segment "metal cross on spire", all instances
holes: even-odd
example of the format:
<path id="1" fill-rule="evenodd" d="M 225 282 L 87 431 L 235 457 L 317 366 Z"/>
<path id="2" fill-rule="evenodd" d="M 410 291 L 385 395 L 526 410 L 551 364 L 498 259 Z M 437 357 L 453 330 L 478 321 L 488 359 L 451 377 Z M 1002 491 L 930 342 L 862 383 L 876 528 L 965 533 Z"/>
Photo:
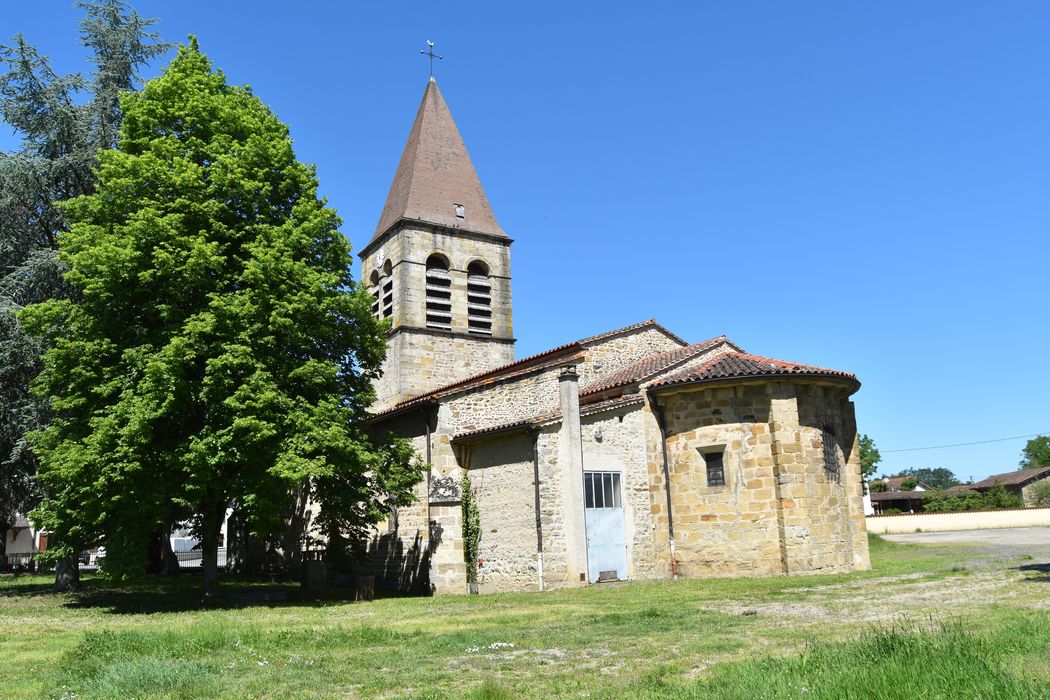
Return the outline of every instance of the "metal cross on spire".
<path id="1" fill-rule="evenodd" d="M 421 50 L 420 54 L 428 56 L 430 60 L 430 77 L 433 78 L 433 60 L 436 58 L 442 61 L 443 57 L 434 53 L 433 49 L 435 44 L 431 39 L 426 41 L 428 48 L 426 51 Z"/>

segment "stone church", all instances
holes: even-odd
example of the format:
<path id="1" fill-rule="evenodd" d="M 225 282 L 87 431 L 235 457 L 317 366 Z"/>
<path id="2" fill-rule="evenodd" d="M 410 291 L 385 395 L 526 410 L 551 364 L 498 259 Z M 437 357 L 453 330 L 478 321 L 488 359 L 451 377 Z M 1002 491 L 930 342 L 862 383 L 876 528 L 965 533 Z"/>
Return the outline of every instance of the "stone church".
<path id="1" fill-rule="evenodd" d="M 514 353 L 509 237 L 497 221 L 436 81 L 429 79 L 373 238 L 360 253 L 363 280 L 369 282 L 375 315 L 391 321 L 387 357 L 372 420 L 375 427 L 408 437 L 431 470 L 417 489 L 417 503 L 393 513 L 371 541 L 367 566 L 388 586 L 441 593 L 467 593 L 460 486 L 462 474 L 469 474 L 481 524 L 478 585 L 481 591 L 527 591 L 633 579 L 840 572 L 869 567 L 854 407 L 850 399 L 860 385 L 854 374 L 751 354 L 724 336 L 689 343 L 652 319 L 574 341 L 517 360 Z"/>

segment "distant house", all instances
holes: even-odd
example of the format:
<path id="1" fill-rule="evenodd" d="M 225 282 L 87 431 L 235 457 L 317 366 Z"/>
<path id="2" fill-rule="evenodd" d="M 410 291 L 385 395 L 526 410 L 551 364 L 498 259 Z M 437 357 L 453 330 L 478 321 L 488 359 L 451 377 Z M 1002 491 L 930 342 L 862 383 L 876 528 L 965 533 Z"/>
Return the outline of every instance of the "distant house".
<path id="1" fill-rule="evenodd" d="M 904 482 L 913 479 L 913 477 L 905 476 L 903 477 L 894 477 L 879 479 L 872 482 L 872 484 L 881 483 L 886 484 L 886 492 L 902 492 L 901 486 Z M 932 490 L 932 487 L 922 482 L 917 482 L 915 487 L 910 491 L 927 491 Z"/>
<path id="2" fill-rule="evenodd" d="M 996 484 L 1000 484 L 1009 492 L 1023 499 L 1025 505 L 1030 507 L 1034 505 L 1033 487 L 1040 482 L 1050 480 L 1050 467 L 1038 467 L 1034 468 L 1003 473 L 990 476 L 983 480 L 976 483 L 952 488 L 962 488 L 980 492 L 987 491 Z"/>
<path id="3" fill-rule="evenodd" d="M 887 514 L 888 512 L 917 513 L 923 512 L 924 499 L 928 492 L 920 490 L 894 491 L 874 492 L 870 493 L 871 502 L 875 515 Z"/>
<path id="4" fill-rule="evenodd" d="M 17 566 L 28 564 L 35 553 L 46 550 L 48 534 L 34 528 L 28 518 L 19 514 L 14 519 L 6 533 L 4 551 L 8 564 Z"/>

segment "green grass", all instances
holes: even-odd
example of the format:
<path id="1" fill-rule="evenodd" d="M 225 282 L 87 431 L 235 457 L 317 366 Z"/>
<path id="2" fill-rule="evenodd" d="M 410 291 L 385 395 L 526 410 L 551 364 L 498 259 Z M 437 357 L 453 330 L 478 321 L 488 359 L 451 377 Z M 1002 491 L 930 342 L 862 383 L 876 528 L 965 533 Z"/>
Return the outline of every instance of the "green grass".
<path id="1" fill-rule="evenodd" d="M 1044 607 L 1050 584 L 1003 566 L 988 566 L 974 547 L 897 545 L 872 537 L 873 570 L 843 575 L 645 582 L 531 594 L 382 599 L 367 603 L 302 598 L 290 587 L 288 603 L 201 609 L 195 577 L 114 587 L 97 578 L 87 578 L 84 593 L 50 595 L 46 577 L 0 577 L 0 697 L 169 698 L 339 697 L 500 698 L 567 696 L 640 697 L 1047 697 L 1050 674 L 1050 612 Z M 961 589 L 986 590 L 989 580 L 1001 586 L 981 600 L 957 593 Z M 955 594 L 967 601 L 934 613 L 931 606 Z M 863 620 L 874 607 L 888 614 L 884 620 Z"/>

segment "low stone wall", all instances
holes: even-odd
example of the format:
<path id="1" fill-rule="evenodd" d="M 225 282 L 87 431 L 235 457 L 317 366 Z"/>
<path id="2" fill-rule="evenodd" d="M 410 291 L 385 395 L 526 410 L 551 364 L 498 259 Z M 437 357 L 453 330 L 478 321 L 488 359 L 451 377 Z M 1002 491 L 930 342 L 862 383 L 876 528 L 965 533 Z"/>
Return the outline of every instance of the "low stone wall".
<path id="1" fill-rule="evenodd" d="M 1050 526 L 1050 508 L 1019 509 L 957 512 L 949 513 L 924 513 L 878 516 L 867 516 L 866 521 L 868 531 L 874 534 L 893 534 L 912 533 L 918 530 L 929 532 L 1044 526 Z"/>

